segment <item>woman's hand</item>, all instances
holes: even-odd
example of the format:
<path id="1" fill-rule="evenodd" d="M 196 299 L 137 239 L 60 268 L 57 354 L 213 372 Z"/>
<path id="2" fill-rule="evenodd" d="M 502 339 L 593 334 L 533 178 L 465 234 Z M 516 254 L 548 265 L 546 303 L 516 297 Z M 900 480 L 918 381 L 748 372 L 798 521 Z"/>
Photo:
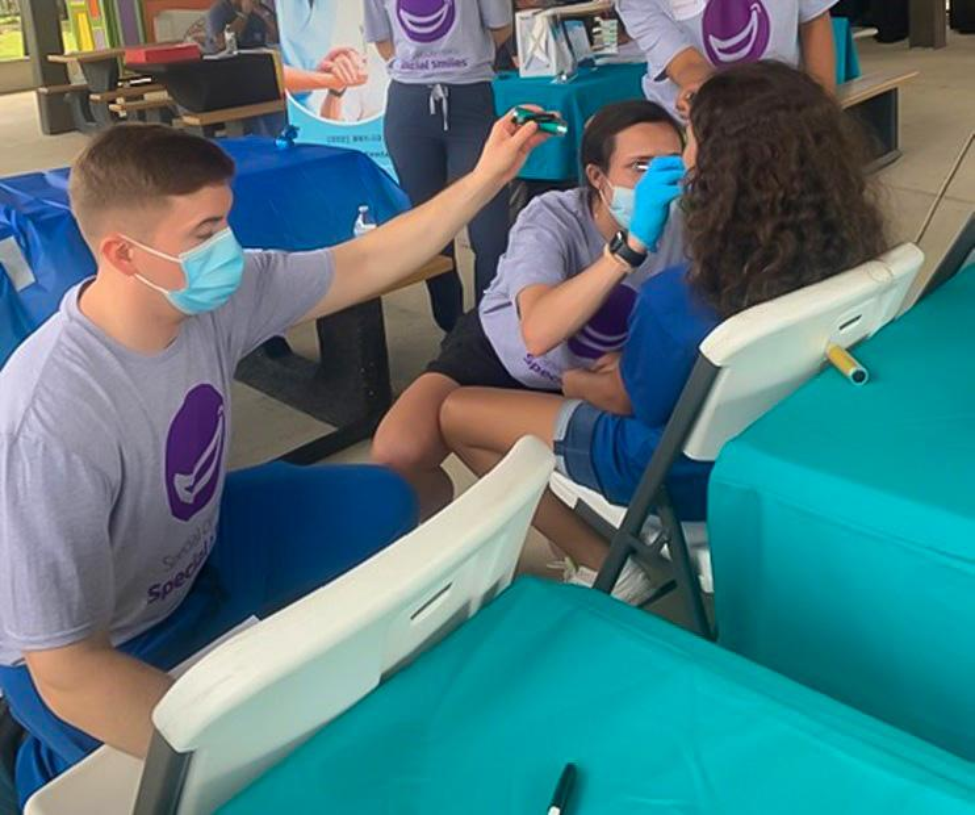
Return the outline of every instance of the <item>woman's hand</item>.
<path id="1" fill-rule="evenodd" d="M 678 156 L 662 156 L 653 159 L 648 169 L 636 186 L 634 212 L 629 231 L 642 245 L 654 252 L 665 227 L 669 215 L 670 203 L 681 195 L 681 182 L 686 172 L 682 158 Z"/>
<path id="2" fill-rule="evenodd" d="M 622 357 L 622 353 L 618 351 L 613 352 L 608 352 L 596 360 L 591 369 L 594 372 L 598 373 L 614 371 L 618 369 L 620 365 Z"/>
<path id="3" fill-rule="evenodd" d="M 607 354 L 597 360 L 592 369 L 575 369 L 567 371 L 562 375 L 563 394 L 569 399 L 581 399 L 604 411 L 623 416 L 632 416 L 633 410 L 621 376 L 620 367 L 621 354 L 617 352 Z"/>

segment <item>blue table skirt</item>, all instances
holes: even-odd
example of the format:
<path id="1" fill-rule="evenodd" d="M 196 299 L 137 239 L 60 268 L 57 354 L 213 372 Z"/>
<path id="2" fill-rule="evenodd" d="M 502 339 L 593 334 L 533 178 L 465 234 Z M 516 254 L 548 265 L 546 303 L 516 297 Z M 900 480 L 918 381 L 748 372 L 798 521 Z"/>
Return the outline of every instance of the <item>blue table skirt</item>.
<path id="1" fill-rule="evenodd" d="M 746 661 L 661 620 L 590 590 L 522 579 L 463 627 L 324 729 L 219 811 L 224 815 L 264 815 L 275 812 L 350 815 L 539 815 L 545 812 L 564 763 L 574 761 L 581 771 L 570 815 L 698 815 L 892 815 L 943 815 L 975 812 L 975 770 L 973 766 Z"/>
<path id="2" fill-rule="evenodd" d="M 229 220 L 244 247 L 301 250 L 333 245 L 350 238 L 359 205 L 367 204 L 380 223 L 409 208 L 408 198 L 390 177 L 361 152 L 314 145 L 297 145 L 287 150 L 277 149 L 273 139 L 251 137 L 219 141 L 238 166 L 234 182 L 235 204 Z M 67 193 L 68 172 L 67 168 L 0 179 L 0 241 L 14 237 L 36 281 L 16 293 L 2 270 L 0 278 L 0 367 L 21 340 L 55 312 L 66 290 L 95 271 L 95 264 L 69 209 Z"/>
<path id="3" fill-rule="evenodd" d="M 975 341 L 975 269 L 973 265 L 854 352 L 872 375 L 868 384 L 856 389 L 829 368 L 724 448 L 710 480 L 709 529 L 720 642 L 734 651 L 952 751 L 975 762 L 975 376 L 971 375 Z"/>

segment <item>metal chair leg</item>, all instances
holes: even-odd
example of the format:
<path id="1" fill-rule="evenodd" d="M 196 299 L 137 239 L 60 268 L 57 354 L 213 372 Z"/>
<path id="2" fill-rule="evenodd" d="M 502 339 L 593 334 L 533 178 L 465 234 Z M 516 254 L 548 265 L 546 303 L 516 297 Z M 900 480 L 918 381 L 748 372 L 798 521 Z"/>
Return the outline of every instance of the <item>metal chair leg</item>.
<path id="1" fill-rule="evenodd" d="M 612 592 L 625 565 L 626 561 L 634 547 L 631 537 L 627 532 L 621 529 L 614 536 L 607 557 L 599 571 L 593 587 L 608 594 Z"/>
<path id="2" fill-rule="evenodd" d="M 660 489 L 660 501 L 657 508 L 665 533 L 668 538 L 668 546 L 676 580 L 694 631 L 706 639 L 714 639 L 703 601 L 699 578 L 692 563 L 681 523 L 674 510 L 665 487 Z"/>

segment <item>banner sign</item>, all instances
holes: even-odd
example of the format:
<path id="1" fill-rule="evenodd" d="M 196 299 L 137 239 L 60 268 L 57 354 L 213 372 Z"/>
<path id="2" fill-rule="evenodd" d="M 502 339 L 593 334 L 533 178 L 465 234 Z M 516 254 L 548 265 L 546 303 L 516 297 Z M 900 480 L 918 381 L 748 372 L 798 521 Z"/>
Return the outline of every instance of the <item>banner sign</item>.
<path id="1" fill-rule="evenodd" d="M 389 80 L 384 61 L 373 46 L 366 44 L 363 26 L 363 4 L 354 0 L 276 0 L 282 53 L 287 70 L 285 83 L 288 88 L 288 113 L 290 122 L 299 129 L 299 140 L 358 150 L 366 154 L 389 172 L 394 173 L 383 140 L 383 117 Z M 346 85 L 351 71 L 355 73 L 353 83 Z"/>

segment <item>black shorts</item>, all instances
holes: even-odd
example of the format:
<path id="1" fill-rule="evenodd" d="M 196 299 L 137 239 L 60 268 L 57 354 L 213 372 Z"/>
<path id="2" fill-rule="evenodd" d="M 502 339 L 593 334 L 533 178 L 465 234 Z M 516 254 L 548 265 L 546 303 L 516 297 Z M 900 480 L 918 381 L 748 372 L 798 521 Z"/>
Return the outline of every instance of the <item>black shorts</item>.
<path id="1" fill-rule="evenodd" d="M 475 386 L 514 389 L 527 389 L 524 385 L 510 375 L 498 356 L 484 331 L 478 311 L 474 309 L 463 315 L 442 342 L 439 356 L 427 366 L 426 371 L 447 376 L 462 386 Z"/>

